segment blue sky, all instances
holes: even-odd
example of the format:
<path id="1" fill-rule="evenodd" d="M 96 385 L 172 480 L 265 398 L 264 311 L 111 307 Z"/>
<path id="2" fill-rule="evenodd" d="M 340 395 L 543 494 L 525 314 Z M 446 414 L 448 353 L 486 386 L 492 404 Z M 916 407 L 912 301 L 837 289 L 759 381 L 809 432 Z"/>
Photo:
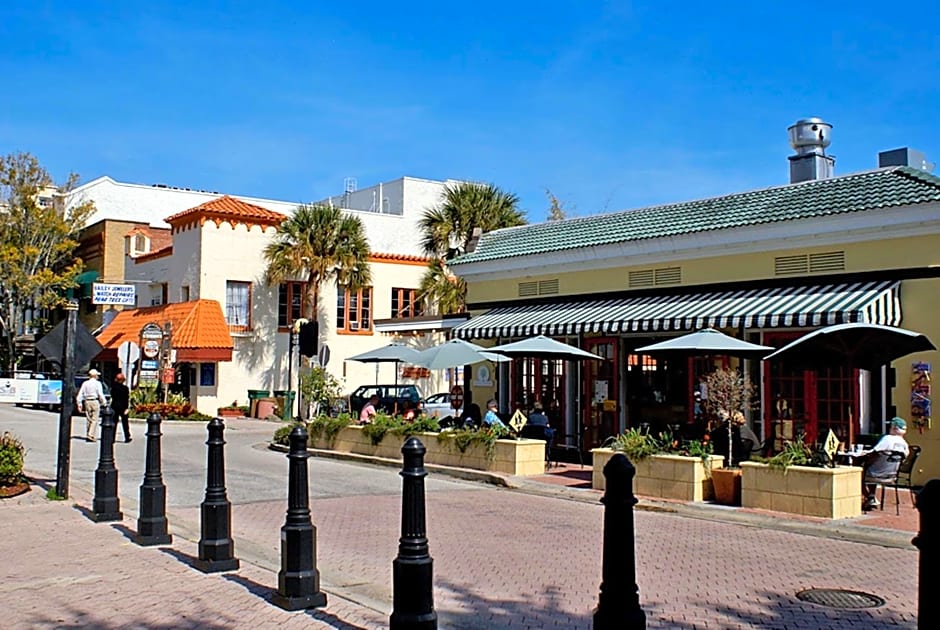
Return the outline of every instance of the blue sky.
<path id="1" fill-rule="evenodd" d="M 832 148 L 838 175 L 875 167 L 877 151 L 909 145 L 940 162 L 940 30 L 940 4 L 893 5 L 869 1 L 799 4 L 779 2 L 594 2 L 590 1 L 360 2 L 135 2 L 7 0 L 0 2 L 0 73 L 5 87 L 0 102 L 0 153 L 32 151 L 58 179 L 75 170 L 86 180 L 105 174 L 124 181 L 154 183 L 300 201 L 341 193 L 344 177 L 356 177 L 361 187 L 403 176 L 486 180 L 518 195 L 532 222 L 545 219 L 547 187 L 579 216 L 786 183 L 788 177 L 786 128 L 800 117 L 820 116 L 834 125 Z"/>

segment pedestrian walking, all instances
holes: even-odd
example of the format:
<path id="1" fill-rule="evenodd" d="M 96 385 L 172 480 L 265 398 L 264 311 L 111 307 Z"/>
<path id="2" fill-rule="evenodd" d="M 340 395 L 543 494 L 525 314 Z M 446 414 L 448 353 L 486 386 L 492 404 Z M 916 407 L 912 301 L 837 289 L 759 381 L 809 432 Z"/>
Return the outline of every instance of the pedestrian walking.
<path id="1" fill-rule="evenodd" d="M 100 380 L 99 382 L 100 373 L 97 369 L 91 369 L 88 373 L 89 378 L 81 385 L 76 396 L 78 410 L 86 415 L 86 442 L 95 442 L 101 404 L 107 403 Z"/>
<path id="2" fill-rule="evenodd" d="M 123 429 L 124 437 L 124 442 L 128 443 L 132 441 L 129 426 L 129 389 L 125 383 L 126 379 L 125 375 L 119 372 L 115 377 L 111 387 L 111 404 L 116 420 L 119 420 Z M 115 428 L 115 439 L 118 431 Z"/>

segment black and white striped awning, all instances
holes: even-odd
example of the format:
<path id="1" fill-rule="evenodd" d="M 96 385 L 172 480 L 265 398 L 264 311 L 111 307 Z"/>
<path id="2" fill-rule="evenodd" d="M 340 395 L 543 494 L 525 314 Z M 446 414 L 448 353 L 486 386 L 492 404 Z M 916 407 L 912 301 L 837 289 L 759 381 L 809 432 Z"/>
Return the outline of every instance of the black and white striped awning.
<path id="1" fill-rule="evenodd" d="M 882 281 L 818 286 L 785 287 L 677 295 L 655 296 L 545 304 L 517 305 L 495 308 L 454 328 L 456 336 L 464 339 L 595 333 L 611 334 L 635 332 L 696 330 L 705 327 L 758 329 L 762 328 L 811 327 L 850 322 L 862 322 L 896 326 L 901 322 L 899 281 Z"/>

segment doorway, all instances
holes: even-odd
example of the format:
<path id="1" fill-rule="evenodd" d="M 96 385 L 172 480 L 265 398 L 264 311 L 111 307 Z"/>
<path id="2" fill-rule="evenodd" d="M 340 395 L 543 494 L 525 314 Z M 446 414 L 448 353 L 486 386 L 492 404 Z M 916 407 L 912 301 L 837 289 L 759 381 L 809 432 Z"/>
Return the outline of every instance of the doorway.
<path id="1" fill-rule="evenodd" d="M 583 449 L 589 450 L 600 446 L 606 439 L 619 433 L 619 418 L 621 406 L 619 398 L 620 386 L 618 367 L 618 338 L 592 338 L 584 340 L 584 349 L 605 359 L 601 361 L 585 361 L 583 365 L 584 388 L 583 397 L 585 404 L 583 419 L 584 426 Z"/>

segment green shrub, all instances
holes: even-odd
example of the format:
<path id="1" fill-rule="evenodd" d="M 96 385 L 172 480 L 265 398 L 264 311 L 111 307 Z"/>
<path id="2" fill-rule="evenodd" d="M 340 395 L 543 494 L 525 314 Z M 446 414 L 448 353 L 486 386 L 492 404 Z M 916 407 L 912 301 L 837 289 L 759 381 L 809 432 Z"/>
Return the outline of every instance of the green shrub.
<path id="1" fill-rule="evenodd" d="M 279 427 L 275 432 L 272 439 L 273 443 L 285 446 L 289 446 L 289 436 L 296 426 L 304 426 L 303 423 L 291 422 L 290 424 Z"/>
<path id="2" fill-rule="evenodd" d="M 671 432 L 662 432 L 656 437 L 647 434 L 635 428 L 608 439 L 605 444 L 615 451 L 624 453 L 632 461 L 637 461 L 656 454 L 667 454 L 696 457 L 700 457 L 703 461 L 708 462 L 710 456 L 713 452 L 712 444 L 707 437 L 703 440 L 695 440 L 685 443 L 673 436 Z"/>
<path id="3" fill-rule="evenodd" d="M 438 434 L 438 443 L 449 449 L 452 447 L 462 454 L 472 447 L 477 446 L 483 446 L 487 459 L 492 459 L 495 454 L 495 445 L 497 440 L 508 435 L 508 430 L 497 427 L 483 427 L 479 429 L 467 429 L 463 428 L 445 431 Z"/>
<path id="4" fill-rule="evenodd" d="M 321 415 L 311 420 L 308 426 L 309 438 L 311 442 L 324 438 L 331 447 L 340 430 L 354 423 L 352 417 L 348 414 L 341 414 L 336 417 L 332 417 L 327 415 Z"/>
<path id="5" fill-rule="evenodd" d="M 0 485 L 12 485 L 21 481 L 23 469 L 25 452 L 25 448 L 20 440 L 12 434 L 8 432 L 4 432 L 0 439 Z"/>

